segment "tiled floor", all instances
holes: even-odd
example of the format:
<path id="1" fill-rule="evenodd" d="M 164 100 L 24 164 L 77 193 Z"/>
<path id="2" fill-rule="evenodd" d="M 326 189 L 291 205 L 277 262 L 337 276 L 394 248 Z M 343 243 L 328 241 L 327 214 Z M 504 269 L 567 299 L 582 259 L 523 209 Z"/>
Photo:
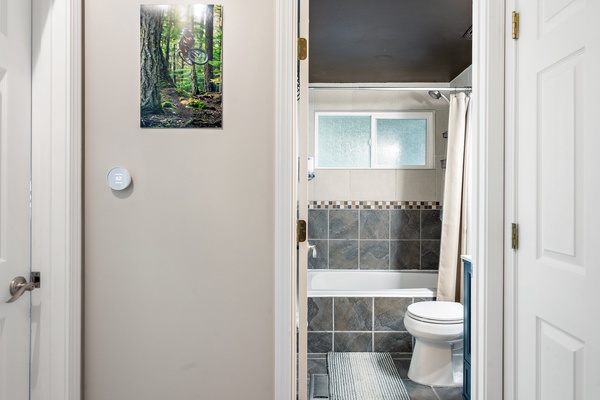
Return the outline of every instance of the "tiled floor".
<path id="1" fill-rule="evenodd" d="M 444 388 L 421 385 L 411 381 L 407 376 L 408 370 L 410 363 L 410 354 L 392 354 L 396 366 L 410 396 L 411 400 L 462 400 L 462 388 Z M 310 354 L 308 361 L 308 375 L 313 374 L 327 374 L 326 359 L 326 354 Z"/>

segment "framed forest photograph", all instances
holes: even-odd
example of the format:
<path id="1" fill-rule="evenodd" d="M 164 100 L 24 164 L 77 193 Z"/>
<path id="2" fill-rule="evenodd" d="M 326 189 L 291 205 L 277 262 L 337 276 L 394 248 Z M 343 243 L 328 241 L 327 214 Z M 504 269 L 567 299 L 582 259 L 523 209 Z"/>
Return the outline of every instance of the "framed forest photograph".
<path id="1" fill-rule="evenodd" d="M 140 5 L 140 127 L 145 128 L 222 128 L 222 44 L 223 18 L 221 5 L 195 4 L 191 5 Z"/>

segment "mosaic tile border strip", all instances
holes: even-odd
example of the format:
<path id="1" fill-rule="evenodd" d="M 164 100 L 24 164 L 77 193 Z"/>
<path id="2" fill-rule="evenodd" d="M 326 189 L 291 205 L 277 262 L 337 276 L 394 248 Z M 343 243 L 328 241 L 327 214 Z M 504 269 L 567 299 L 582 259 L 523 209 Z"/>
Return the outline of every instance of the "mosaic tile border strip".
<path id="1" fill-rule="evenodd" d="M 434 201 L 309 201 L 308 208 L 311 209 L 378 209 L 382 210 L 386 209 L 403 210 L 442 210 L 442 203 Z"/>

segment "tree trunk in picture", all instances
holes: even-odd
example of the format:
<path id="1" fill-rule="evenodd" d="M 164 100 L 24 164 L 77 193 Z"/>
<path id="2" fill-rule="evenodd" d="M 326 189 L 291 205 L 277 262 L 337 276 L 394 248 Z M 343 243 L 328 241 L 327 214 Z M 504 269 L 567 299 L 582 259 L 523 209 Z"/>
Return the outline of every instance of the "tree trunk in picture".
<path id="1" fill-rule="evenodd" d="M 198 79 L 196 69 L 196 65 L 192 63 L 191 68 L 191 95 L 197 95 L 200 93 L 198 87 Z M 193 6 L 189 5 L 188 7 L 190 27 L 189 28 L 193 38 L 195 33 L 194 24 L 194 13 Z"/>
<path id="2" fill-rule="evenodd" d="M 140 98 L 141 114 L 162 113 L 160 90 L 160 63 L 161 51 L 160 47 L 161 21 L 161 10 L 155 6 L 142 5 L 140 19 L 141 27 L 140 32 L 141 38 L 141 46 L 140 59 L 141 67 Z"/>
<path id="3" fill-rule="evenodd" d="M 169 87 L 174 87 L 174 82 L 171 77 L 169 73 L 169 47 L 171 30 L 172 18 L 173 11 L 169 11 L 169 16 L 167 24 L 167 33 L 164 40 L 164 47 L 162 44 L 162 36 L 163 30 L 161 25 L 161 36 L 159 39 L 159 47 L 161 48 L 160 57 L 160 67 L 161 79 L 164 84 Z M 162 48 L 164 48 L 164 54 Z M 162 15 L 164 16 L 164 12 Z"/>
<path id="4" fill-rule="evenodd" d="M 213 59 L 213 17 L 214 5 L 207 5 L 205 13 L 205 51 L 207 52 L 209 61 Z M 204 64 L 204 77 L 203 88 L 204 92 L 215 92 L 215 85 L 212 81 L 213 77 L 213 66 L 209 63 Z"/>
<path id="5" fill-rule="evenodd" d="M 177 85 L 177 77 L 176 73 L 177 65 L 177 51 L 175 43 L 171 48 L 169 52 L 171 53 L 171 58 L 170 56 L 172 68 L 171 69 L 171 73 L 173 81 L 176 87 Z"/>

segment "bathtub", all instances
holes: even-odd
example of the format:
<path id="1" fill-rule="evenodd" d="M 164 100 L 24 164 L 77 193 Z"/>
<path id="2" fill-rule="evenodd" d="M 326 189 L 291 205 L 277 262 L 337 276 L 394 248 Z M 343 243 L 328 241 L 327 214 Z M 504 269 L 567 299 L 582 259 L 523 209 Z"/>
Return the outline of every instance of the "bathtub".
<path id="1" fill-rule="evenodd" d="M 355 271 L 341 270 L 308 270 L 308 297 L 395 297 L 430 298 L 436 296 L 437 278 L 437 271 L 369 271 L 359 270 Z"/>

